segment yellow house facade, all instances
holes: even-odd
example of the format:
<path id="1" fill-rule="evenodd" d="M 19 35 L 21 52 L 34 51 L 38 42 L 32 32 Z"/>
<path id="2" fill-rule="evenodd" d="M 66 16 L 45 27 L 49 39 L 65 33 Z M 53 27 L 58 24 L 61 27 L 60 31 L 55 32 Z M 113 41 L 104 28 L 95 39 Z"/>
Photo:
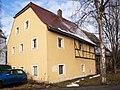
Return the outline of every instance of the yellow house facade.
<path id="1" fill-rule="evenodd" d="M 53 13 L 40 7 L 39 6 L 32 3 L 30 3 L 14 16 L 14 21 L 11 32 L 8 42 L 7 47 L 7 52 L 8 64 L 10 65 L 14 68 L 20 68 L 24 70 L 27 74 L 29 78 L 40 81 L 53 82 L 51 83 L 58 82 L 67 80 L 94 74 L 96 73 L 95 60 L 94 48 L 95 44 L 87 38 L 87 36 L 73 23 L 63 18 L 62 17 L 60 9 L 57 16 Z"/>

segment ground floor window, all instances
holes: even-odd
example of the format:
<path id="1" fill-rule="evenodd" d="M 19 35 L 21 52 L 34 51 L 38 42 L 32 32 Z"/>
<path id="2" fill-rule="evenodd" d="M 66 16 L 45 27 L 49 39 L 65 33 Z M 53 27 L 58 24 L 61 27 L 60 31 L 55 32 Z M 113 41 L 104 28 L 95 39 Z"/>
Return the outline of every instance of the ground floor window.
<path id="1" fill-rule="evenodd" d="M 63 75 L 64 73 L 64 65 L 59 65 L 59 75 Z"/>
<path id="2" fill-rule="evenodd" d="M 24 70 L 24 67 L 22 66 L 21 65 L 20 69 Z"/>
<path id="3" fill-rule="evenodd" d="M 81 71 L 84 72 L 85 72 L 85 64 L 82 64 L 81 67 Z"/>
<path id="4" fill-rule="evenodd" d="M 15 66 L 12 66 L 12 69 L 15 69 Z"/>
<path id="5" fill-rule="evenodd" d="M 33 67 L 33 76 L 38 76 L 38 67 L 39 66 L 35 65 Z"/>

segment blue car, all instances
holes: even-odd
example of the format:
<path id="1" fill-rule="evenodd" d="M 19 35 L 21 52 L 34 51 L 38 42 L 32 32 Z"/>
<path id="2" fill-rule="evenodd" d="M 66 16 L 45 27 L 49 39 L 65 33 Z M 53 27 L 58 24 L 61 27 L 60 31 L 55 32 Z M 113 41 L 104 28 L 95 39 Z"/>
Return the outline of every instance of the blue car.
<path id="1" fill-rule="evenodd" d="M 4 85 L 14 84 L 17 83 L 26 83 L 27 81 L 27 76 L 25 72 L 23 70 L 19 69 L 6 69 L 8 70 L 4 70 L 0 72 L 0 87 L 2 87 Z"/>

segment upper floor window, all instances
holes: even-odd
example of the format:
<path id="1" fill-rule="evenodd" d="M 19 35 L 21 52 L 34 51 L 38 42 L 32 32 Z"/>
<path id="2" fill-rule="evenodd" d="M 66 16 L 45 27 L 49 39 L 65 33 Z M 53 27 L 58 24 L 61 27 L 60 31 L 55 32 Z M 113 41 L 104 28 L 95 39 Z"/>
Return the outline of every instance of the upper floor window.
<path id="1" fill-rule="evenodd" d="M 20 33 L 20 28 L 18 26 L 16 29 L 16 35 Z"/>
<path id="2" fill-rule="evenodd" d="M 36 49 L 38 45 L 37 46 L 38 42 L 38 39 L 37 38 L 33 38 L 32 41 L 32 49 Z"/>
<path id="3" fill-rule="evenodd" d="M 12 47 L 12 55 L 16 54 L 15 53 L 15 47 Z"/>
<path id="4" fill-rule="evenodd" d="M 29 20 L 27 20 L 26 22 L 25 20 L 24 27 L 26 29 L 28 29 L 29 25 Z"/>
<path id="5" fill-rule="evenodd" d="M 57 44 L 59 48 L 63 48 L 64 46 L 64 41 L 62 37 L 58 37 L 57 42 Z"/>
<path id="6" fill-rule="evenodd" d="M 20 47 L 19 50 L 21 52 L 23 52 L 24 48 L 23 43 L 21 43 L 19 47 Z"/>

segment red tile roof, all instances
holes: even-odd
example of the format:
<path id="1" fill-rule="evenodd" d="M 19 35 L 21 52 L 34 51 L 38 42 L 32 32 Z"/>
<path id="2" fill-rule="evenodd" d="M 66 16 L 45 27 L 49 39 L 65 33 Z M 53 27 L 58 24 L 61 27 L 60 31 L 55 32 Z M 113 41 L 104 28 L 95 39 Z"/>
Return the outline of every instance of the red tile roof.
<path id="1" fill-rule="evenodd" d="M 86 43 L 95 44 L 82 32 L 76 24 L 70 21 L 65 19 L 66 18 L 61 18 L 57 15 L 39 6 L 31 2 L 26 6 L 21 10 L 21 11 L 16 14 L 14 18 L 18 17 L 18 16 L 29 8 L 33 8 L 32 9 L 43 23 L 45 23 L 49 28 L 49 30 L 53 30 L 54 29 L 55 31 L 64 33 L 68 35 L 68 33 L 70 37 L 71 36 L 79 38 L 79 39 L 88 42 Z"/>

